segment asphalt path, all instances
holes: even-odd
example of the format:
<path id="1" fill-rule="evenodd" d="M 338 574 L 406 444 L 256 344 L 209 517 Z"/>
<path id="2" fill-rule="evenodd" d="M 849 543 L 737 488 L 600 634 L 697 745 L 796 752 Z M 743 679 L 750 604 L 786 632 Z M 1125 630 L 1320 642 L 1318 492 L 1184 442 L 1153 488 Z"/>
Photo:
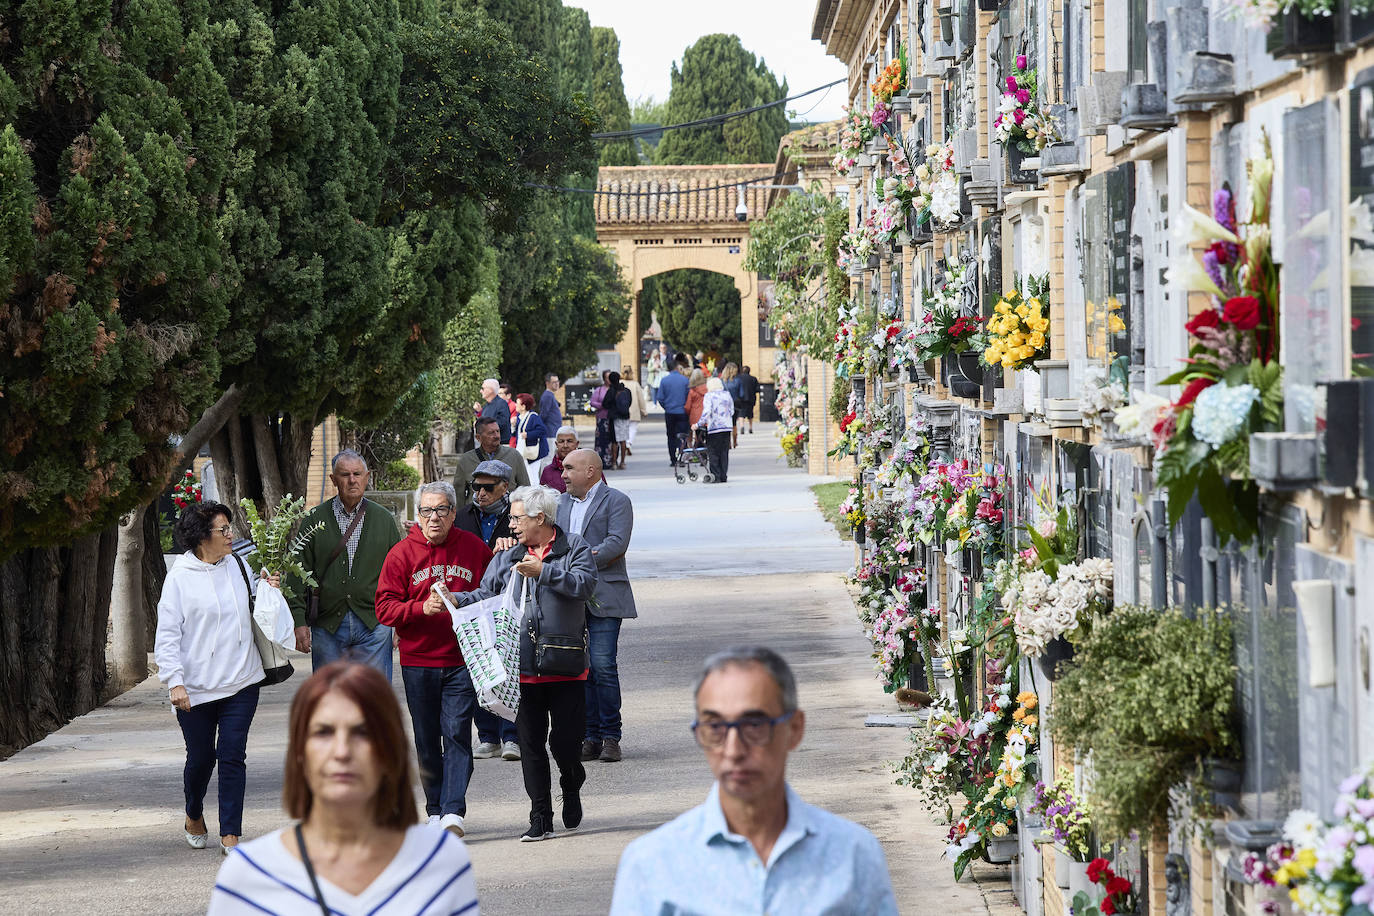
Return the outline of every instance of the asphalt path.
<path id="1" fill-rule="evenodd" d="M 708 768 L 687 727 L 692 717 L 690 687 L 704 656 L 735 643 L 763 643 L 783 652 L 797 671 L 807 736 L 789 762 L 789 780 L 803 798 L 868 826 L 882 840 L 903 912 L 915 914 L 985 914 L 989 911 L 976 884 L 955 884 L 941 855 L 944 830 L 923 817 L 911 790 L 894 785 L 888 764 L 905 753 L 905 729 L 863 727 L 866 715 L 897 711 L 874 677 L 868 648 L 840 575 L 853 564 L 853 553 L 820 516 L 808 487 L 819 479 L 784 467 L 772 424 L 759 424 L 732 454 L 728 484 L 677 483 L 668 464 L 661 423 L 646 422 L 627 471 L 610 473 L 609 482 L 632 496 L 637 516 L 628 560 L 641 617 L 624 624 L 619 654 L 624 697 L 624 761 L 588 764 L 584 824 L 577 833 L 533 845 L 515 841 L 529 820 L 518 762 L 479 760 L 468 796 L 467 838 L 485 914 L 590 914 L 607 912 L 618 856 L 629 841 L 702 801 L 712 784 Z M 181 838 L 180 786 L 184 752 L 171 708 L 155 678 L 151 679 L 0 764 L 0 912 L 15 914 L 81 913 L 202 914 L 221 859 L 215 850 L 190 851 Z M 299 677 L 265 691 L 249 739 L 245 830 L 250 838 L 284 826 L 280 789 L 288 706 Z M 205 804 L 214 831 L 215 781 Z"/>

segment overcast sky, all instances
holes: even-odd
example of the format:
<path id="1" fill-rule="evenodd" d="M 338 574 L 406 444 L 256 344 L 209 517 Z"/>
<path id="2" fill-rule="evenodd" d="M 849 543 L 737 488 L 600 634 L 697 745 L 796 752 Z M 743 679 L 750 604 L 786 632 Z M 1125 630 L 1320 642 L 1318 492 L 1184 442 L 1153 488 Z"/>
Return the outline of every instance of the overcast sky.
<path id="1" fill-rule="evenodd" d="M 786 79 L 791 95 L 846 76 L 844 64 L 826 54 L 822 44 L 810 39 L 816 0 L 687 0 L 671 3 L 636 0 L 564 0 L 587 10 L 593 25 L 613 27 L 619 36 L 626 94 L 631 101 L 646 94 L 665 101 L 670 89 L 670 70 L 674 61 L 680 62 L 684 50 L 703 35 L 720 32 L 738 34 L 745 48 L 763 59 L 778 79 Z M 799 120 L 820 121 L 841 117 L 846 93 L 844 84 L 788 104 Z"/>

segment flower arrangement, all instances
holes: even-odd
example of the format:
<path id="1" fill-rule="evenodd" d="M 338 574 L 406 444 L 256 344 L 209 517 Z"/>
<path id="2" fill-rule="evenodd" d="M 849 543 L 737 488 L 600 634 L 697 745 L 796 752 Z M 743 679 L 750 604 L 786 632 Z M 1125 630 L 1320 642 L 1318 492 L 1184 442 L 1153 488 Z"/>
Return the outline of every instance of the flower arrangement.
<path id="1" fill-rule="evenodd" d="M 834 361 L 837 378 L 846 379 L 862 371 L 864 360 L 864 350 L 867 339 L 871 334 L 876 322 L 876 316 L 872 310 L 864 308 L 860 303 L 852 302 L 839 307 L 839 320 L 834 339 Z"/>
<path id="2" fill-rule="evenodd" d="M 864 146 L 875 136 L 876 132 L 869 117 L 859 112 L 848 112 L 839 136 L 839 149 L 831 164 L 842 178 L 848 174 L 858 162 L 858 157 L 863 151 Z"/>
<path id="3" fill-rule="evenodd" d="M 836 265 L 842 270 L 848 272 L 865 268 L 870 257 L 876 253 L 876 239 L 863 225 L 850 230 L 841 237 Z"/>
<path id="4" fill-rule="evenodd" d="M 304 498 L 294 498 L 288 493 L 282 499 L 268 521 L 262 519 L 253 501 L 245 498 L 239 502 L 249 522 L 250 534 L 256 548 L 247 561 L 256 569 L 266 569 L 269 573 L 282 575 L 281 591 L 286 598 L 295 597 L 288 584 L 288 577 L 294 577 L 310 588 L 318 585 L 310 571 L 304 568 L 299 559 L 299 552 L 313 535 L 324 527 L 323 520 L 301 531 L 293 538 L 291 534 L 307 512 Z"/>
<path id="5" fill-rule="evenodd" d="M 1139 899 L 1132 882 L 1128 879 L 1115 873 L 1106 858 L 1095 858 L 1088 864 L 1087 875 L 1090 882 L 1103 888 L 1103 900 L 1094 905 L 1088 893 L 1080 891 L 1074 896 L 1072 908 L 1076 916 L 1133 916 L 1139 910 Z"/>
<path id="6" fill-rule="evenodd" d="M 1204 292 L 1212 303 L 1185 325 L 1192 341 L 1186 366 L 1161 382 L 1184 385 L 1182 394 L 1156 422 L 1152 434 L 1157 450 L 1155 461 L 1156 483 L 1167 488 L 1170 524 L 1176 523 L 1195 494 L 1224 545 L 1230 539 L 1244 544 L 1255 536 L 1258 513 L 1258 490 L 1249 479 L 1249 435 L 1255 431 L 1280 429 L 1283 415 L 1282 367 L 1279 362 L 1278 330 L 1279 274 L 1272 258 L 1268 220 L 1273 170 L 1266 136 L 1263 155 L 1247 163 L 1251 187 L 1250 213 L 1245 224 L 1237 225 L 1232 194 L 1226 186 L 1214 193 L 1212 217 L 1185 206 L 1182 233 L 1187 242 L 1208 244 L 1200 262 L 1182 246 L 1183 258 L 1169 269 L 1169 285 L 1182 292 Z"/>
<path id="7" fill-rule="evenodd" d="M 1046 296 L 1048 292 L 1048 274 L 1038 278 L 1029 276 L 1025 284 L 1025 296 L 1018 288 L 1005 292 L 994 308 L 994 313 L 987 325 L 987 345 L 983 352 L 983 361 L 989 366 L 999 366 L 1005 369 L 1020 369 L 1033 367 L 1037 360 L 1048 358 L 1050 354 Z"/>
<path id="8" fill-rule="evenodd" d="M 1033 154 L 1057 139 L 1058 132 L 1053 116 L 1037 104 L 1037 74 L 1035 68 L 1028 67 L 1026 54 L 1015 57 L 1014 73 L 1006 77 L 993 128 L 993 138 L 1004 147 L 1014 146 L 1023 153 Z"/>
<path id="9" fill-rule="evenodd" d="M 775 357 L 774 374 L 776 393 L 775 404 L 781 423 L 780 430 L 781 448 L 789 467 L 799 467 L 805 460 L 809 427 L 807 415 L 808 399 L 808 387 L 803 362 L 789 353 L 781 352 Z"/>
<path id="10" fill-rule="evenodd" d="M 1337 12 L 1337 0 L 1224 0 L 1223 5 L 1230 17 L 1241 19 L 1248 26 L 1257 28 L 1268 34 L 1279 15 L 1294 12 L 1308 19 L 1331 17 Z M 1349 0 L 1345 5 L 1355 14 L 1366 14 L 1374 10 L 1374 0 Z"/>
<path id="11" fill-rule="evenodd" d="M 1374 762 L 1341 782 L 1333 813 L 1335 822 L 1327 826 L 1314 812 L 1302 810 L 1291 812 L 1284 824 L 1284 842 L 1272 846 L 1263 858 L 1251 853 L 1245 859 L 1242 868 L 1249 882 L 1288 889 L 1289 897 L 1301 912 L 1313 916 L 1341 916 L 1374 911 Z"/>
<path id="12" fill-rule="evenodd" d="M 912 171 L 918 184 L 915 202 L 918 223 L 924 224 L 931 222 L 944 226 L 952 226 L 960 221 L 958 181 L 954 171 L 954 156 L 952 143 L 929 145 L 925 152 L 925 160 Z"/>
<path id="13" fill-rule="evenodd" d="M 929 360 L 963 352 L 971 348 L 977 350 L 982 344 L 983 318 L 961 315 L 958 294 L 966 268 L 962 262 L 955 262 L 949 268 L 942 289 L 924 295 L 928 307 L 918 327 L 914 340 L 917 359 Z"/>
<path id="14" fill-rule="evenodd" d="M 203 496 L 203 487 L 192 470 L 188 469 L 183 476 L 171 489 L 172 499 L 179 512 L 189 505 L 202 502 Z"/>
<path id="15" fill-rule="evenodd" d="M 876 103 L 890 103 L 894 95 L 902 91 L 907 83 L 908 58 L 906 48 L 899 42 L 896 47 L 896 55 L 879 74 L 877 79 L 871 84 L 870 89 Z"/>
<path id="16" fill-rule="evenodd" d="M 919 621 L 909 606 L 908 593 L 892 592 L 874 621 L 871 634 L 874 647 L 873 656 L 885 690 L 890 692 L 896 687 L 905 685 L 912 665 L 918 658 Z"/>
<path id="17" fill-rule="evenodd" d="M 863 528 L 866 521 L 863 506 L 861 489 L 855 487 L 851 487 L 846 498 L 839 507 L 839 514 L 850 527 L 857 530 Z"/>
<path id="18" fill-rule="evenodd" d="M 1079 409 L 1086 426 L 1102 426 L 1109 416 L 1127 405 L 1129 396 L 1126 362 L 1125 357 L 1119 357 L 1109 366 L 1091 366 L 1086 371 L 1079 399 Z"/>
<path id="19" fill-rule="evenodd" d="M 1075 794 L 1072 770 L 1062 767 L 1053 783 L 1036 782 L 1035 799 L 1028 809 L 1032 813 L 1041 813 L 1045 822 L 1041 837 L 1043 841 L 1056 843 L 1077 862 L 1087 862 L 1090 853 L 1091 819 L 1087 805 Z"/>

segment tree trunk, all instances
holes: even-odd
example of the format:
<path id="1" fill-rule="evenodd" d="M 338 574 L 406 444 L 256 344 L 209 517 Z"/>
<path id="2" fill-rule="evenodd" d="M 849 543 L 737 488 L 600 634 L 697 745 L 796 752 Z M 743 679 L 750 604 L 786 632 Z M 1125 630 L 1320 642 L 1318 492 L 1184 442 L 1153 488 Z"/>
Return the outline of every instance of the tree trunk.
<path id="1" fill-rule="evenodd" d="M 110 604 L 111 637 L 110 642 L 113 685 L 116 690 L 124 690 L 142 681 L 147 675 L 146 625 L 142 581 L 143 554 L 145 550 L 143 521 L 148 507 L 142 506 L 130 513 L 119 523 L 116 560 Z"/>
<path id="2" fill-rule="evenodd" d="M 142 572 L 143 612 L 145 635 L 144 645 L 150 649 L 154 646 L 157 620 L 157 606 L 168 570 L 161 547 L 160 527 L 157 510 L 157 503 L 148 506 L 143 516 L 144 548 L 142 562 Z"/>
<path id="3" fill-rule="evenodd" d="M 307 495 L 314 430 L 317 422 L 314 416 L 302 417 L 286 413 L 282 419 L 281 427 L 282 431 L 280 457 L 281 478 L 286 491 L 298 497 Z"/>
<path id="4" fill-rule="evenodd" d="M 0 745 L 16 748 L 32 743 L 98 704 L 107 683 L 105 646 L 118 536 L 117 525 L 77 541 L 69 547 L 27 549 L 0 561 L 0 697 Z"/>
<path id="5" fill-rule="evenodd" d="M 280 502 L 285 492 L 278 452 L 276 417 L 263 414 L 253 414 L 251 420 L 251 426 L 255 458 L 262 484 L 262 498 L 264 505 L 263 517 L 270 517 L 271 513 Z"/>
<path id="6" fill-rule="evenodd" d="M 443 433 L 442 425 L 438 424 L 433 424 L 423 443 L 422 452 L 422 463 L 423 467 L 422 480 L 427 483 L 438 480 L 440 476 L 440 471 L 438 462 L 439 440 Z"/>

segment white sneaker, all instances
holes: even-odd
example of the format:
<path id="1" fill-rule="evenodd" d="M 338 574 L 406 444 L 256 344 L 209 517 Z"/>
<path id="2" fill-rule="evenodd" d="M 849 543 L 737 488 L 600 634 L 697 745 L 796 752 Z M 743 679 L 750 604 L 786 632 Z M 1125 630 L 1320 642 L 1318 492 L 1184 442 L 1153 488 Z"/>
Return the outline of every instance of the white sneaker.
<path id="1" fill-rule="evenodd" d="M 501 745 L 494 742 L 484 742 L 477 745 L 473 753 L 474 759 L 492 759 L 501 756 Z"/>
<path id="2" fill-rule="evenodd" d="M 507 741 L 502 744 L 501 751 L 501 756 L 504 760 L 511 761 L 517 761 L 521 759 L 520 749 L 518 743 L 513 741 Z"/>
<path id="3" fill-rule="evenodd" d="M 427 826 L 438 826 L 441 822 L 441 815 L 430 815 L 427 819 Z"/>
<path id="4" fill-rule="evenodd" d="M 440 822 L 440 826 L 460 837 L 464 837 L 464 817 L 451 813 L 442 816 Z"/>

